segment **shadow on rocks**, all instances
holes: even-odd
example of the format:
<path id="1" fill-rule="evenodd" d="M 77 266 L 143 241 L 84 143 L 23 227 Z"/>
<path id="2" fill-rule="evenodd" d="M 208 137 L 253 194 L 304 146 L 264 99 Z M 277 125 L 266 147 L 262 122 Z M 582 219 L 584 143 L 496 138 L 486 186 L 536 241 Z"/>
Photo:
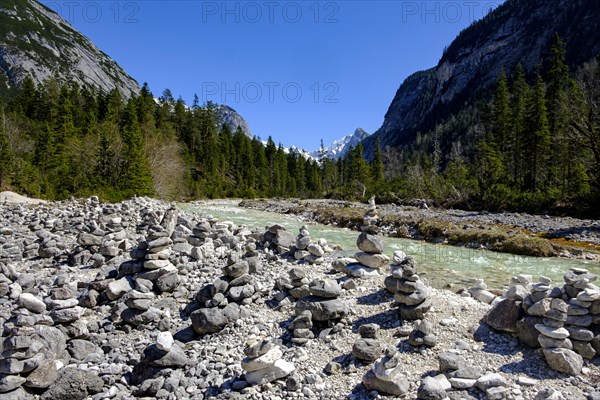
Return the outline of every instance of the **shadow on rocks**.
<path id="1" fill-rule="evenodd" d="M 398 312 L 396 309 L 389 309 L 383 312 L 365 317 L 359 318 L 352 323 L 352 328 L 353 332 L 357 332 L 361 325 L 374 323 L 379 325 L 381 329 L 392 329 L 397 327 L 399 319 Z"/>
<path id="2" fill-rule="evenodd" d="M 518 338 L 495 332 L 489 325 L 481 321 L 479 326 L 473 334 L 475 340 L 483 343 L 482 351 L 502 355 L 513 355 L 526 349 L 526 346 L 521 344 L 518 339 Z"/>
<path id="3" fill-rule="evenodd" d="M 390 303 L 393 299 L 393 295 L 392 295 L 384 289 L 381 289 L 376 292 L 363 296 L 357 298 L 357 303 L 363 305 L 377 305 L 383 303 Z"/>

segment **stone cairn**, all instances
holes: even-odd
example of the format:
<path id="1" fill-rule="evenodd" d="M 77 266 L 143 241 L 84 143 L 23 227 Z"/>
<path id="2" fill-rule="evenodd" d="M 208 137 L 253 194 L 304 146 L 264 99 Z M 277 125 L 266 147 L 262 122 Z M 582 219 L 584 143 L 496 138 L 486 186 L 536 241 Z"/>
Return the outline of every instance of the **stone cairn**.
<path id="1" fill-rule="evenodd" d="M 342 287 L 334 280 L 330 280 L 314 279 L 308 286 L 309 294 L 302 297 L 296 302 L 295 309 L 295 316 L 290 325 L 293 343 L 302 345 L 315 337 L 312 329 L 316 323 L 325 324 L 329 327 L 335 326 L 337 321 L 344 317 L 350 312 L 347 304 L 344 300 L 337 298 L 341 295 Z"/>
<path id="2" fill-rule="evenodd" d="M 374 324 L 364 324 L 359 327 L 359 332 L 360 338 L 356 340 L 352 349 L 352 353 L 355 358 L 369 363 L 375 361 L 381 356 L 382 350 L 378 339 L 379 325 L 372 323 Z"/>
<path id="3" fill-rule="evenodd" d="M 385 249 L 385 244 L 381 237 L 377 236 L 379 229 L 377 225 L 378 219 L 377 210 L 373 196 L 369 201 L 366 214 L 363 218 L 363 225 L 360 227 L 362 232 L 357 239 L 357 246 L 360 251 L 355 254 L 355 259 L 364 266 L 372 269 L 379 270 L 389 265 L 390 260 L 388 256 L 383 253 Z"/>
<path id="4" fill-rule="evenodd" d="M 287 376 L 291 374 L 295 369 L 294 364 L 283 359 L 283 353 L 279 346 L 271 341 L 265 340 L 259 341 L 254 338 L 250 338 L 246 343 L 244 351 L 245 357 L 240 364 L 245 373 L 245 380 L 250 385 L 262 385 Z"/>
<path id="5" fill-rule="evenodd" d="M 401 396 L 408 393 L 410 386 L 407 378 L 403 373 L 403 369 L 404 365 L 401 360 L 400 355 L 394 346 L 388 346 L 384 352 L 384 356 L 380 358 L 374 363 L 373 368 L 368 371 L 363 378 L 362 382 L 368 391 L 376 390 L 377 392 L 395 396 Z"/>
<path id="6" fill-rule="evenodd" d="M 312 242 L 307 226 L 302 226 L 299 231 L 296 241 L 293 254 L 295 259 L 299 261 L 305 261 L 311 264 L 315 264 L 319 265 L 323 263 L 323 257 L 329 249 L 327 245 L 327 241 L 323 238 L 319 238 L 317 242 Z"/>
<path id="7" fill-rule="evenodd" d="M 493 329 L 517 334 L 522 342 L 532 347 L 540 347 L 550 368 L 569 375 L 579 375 L 583 366 L 583 359 L 591 359 L 600 353 L 600 288 L 592 283 L 598 278 L 584 269 L 573 268 L 563 276 L 565 284 L 561 287 L 553 287 L 551 279 L 541 276 L 539 282 L 531 284 L 531 276 L 521 275 L 512 279 L 511 286 L 503 296 L 494 300 L 493 306 L 486 315 L 485 320 Z"/>
<path id="8" fill-rule="evenodd" d="M 430 309 L 432 305 L 430 298 L 430 290 L 427 282 L 421 279 L 417 273 L 417 265 L 413 258 L 407 256 L 401 251 L 396 251 L 393 256 L 391 269 L 392 274 L 385 279 L 384 283 L 387 290 L 394 295 L 395 302 L 399 305 L 399 311 L 401 319 L 406 320 L 418 320 L 423 319 L 425 315 Z"/>

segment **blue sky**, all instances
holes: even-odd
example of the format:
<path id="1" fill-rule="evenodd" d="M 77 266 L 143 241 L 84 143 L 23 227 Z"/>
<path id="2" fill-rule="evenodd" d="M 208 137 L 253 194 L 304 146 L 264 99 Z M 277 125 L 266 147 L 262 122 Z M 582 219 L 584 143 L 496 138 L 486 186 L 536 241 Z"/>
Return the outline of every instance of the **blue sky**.
<path id="1" fill-rule="evenodd" d="M 276 0 L 242 1 L 171 1 L 153 0 L 131 1 L 100 0 L 94 1 L 78 0 L 54 1 L 44 0 L 43 3 L 59 13 L 119 64 L 140 83 L 147 82 L 157 98 L 167 88 L 190 104 L 195 93 L 204 101 L 209 100 L 234 107 L 247 121 L 253 134 L 265 139 L 269 136 L 286 146 L 294 145 L 310 150 L 318 149 L 321 138 L 327 145 L 361 127 L 371 134 L 380 127 L 388 107 L 402 81 L 410 74 L 436 65 L 444 49 L 462 29 L 504 0 L 488 1 L 280 1 Z"/>

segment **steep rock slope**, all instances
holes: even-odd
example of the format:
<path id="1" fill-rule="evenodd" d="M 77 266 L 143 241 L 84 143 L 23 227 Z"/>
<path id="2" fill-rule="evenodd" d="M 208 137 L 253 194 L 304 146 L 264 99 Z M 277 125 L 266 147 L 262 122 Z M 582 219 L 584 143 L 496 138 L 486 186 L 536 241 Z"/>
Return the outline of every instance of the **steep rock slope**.
<path id="1" fill-rule="evenodd" d="M 510 73 L 520 62 L 529 73 L 547 59 L 554 34 L 558 33 L 567 44 L 567 62 L 572 66 L 576 66 L 600 54 L 600 3 L 596 0 L 509 0 L 494 11 L 462 32 L 447 49 L 436 67 L 428 70 L 415 73 L 406 79 L 399 88 L 386 114 L 381 128 L 364 142 L 368 155 L 372 154 L 374 138 L 379 135 L 382 147 L 410 144 L 417 133 L 427 131 L 448 116 L 478 98 L 495 83 L 502 68 Z"/>
<path id="2" fill-rule="evenodd" d="M 30 76 L 37 84 L 53 77 L 60 82 L 75 82 L 81 85 L 94 86 L 105 92 L 117 88 L 125 98 L 138 93 L 140 88 L 137 82 L 131 77 L 112 59 L 100 50 L 87 38 L 79 33 L 64 19 L 48 8 L 34 0 L 3 0 L 0 4 L 0 93 L 5 93 L 13 87 L 19 86 L 25 77 Z"/>

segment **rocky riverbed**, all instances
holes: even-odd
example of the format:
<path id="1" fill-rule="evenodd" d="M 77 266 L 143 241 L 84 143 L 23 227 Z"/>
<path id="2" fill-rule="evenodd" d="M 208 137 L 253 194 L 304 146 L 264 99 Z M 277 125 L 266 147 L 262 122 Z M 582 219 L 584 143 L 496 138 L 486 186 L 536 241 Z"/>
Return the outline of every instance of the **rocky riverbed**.
<path id="1" fill-rule="evenodd" d="M 574 257 L 600 261 L 600 221 L 579 219 L 568 217 L 556 217 L 503 212 L 497 213 L 431 208 L 422 202 L 422 206 L 386 204 L 378 206 L 382 217 L 380 224 L 385 235 L 472 247 L 484 247 L 492 250 L 525 255 Z M 242 201 L 241 206 L 258 210 L 297 215 L 306 220 L 358 229 L 361 210 L 366 206 L 362 203 L 330 200 L 272 200 Z"/>
<path id="2" fill-rule="evenodd" d="M 429 287 L 425 279 L 418 279 L 418 265 L 403 253 L 383 258 L 384 243 L 376 238 L 376 228 L 366 229 L 357 244 L 362 265 L 307 231 L 289 232 L 284 226 L 248 227 L 182 211 L 169 204 L 141 197 L 117 204 L 102 204 L 94 198 L 39 204 L 4 204 L 0 210 L 0 353 L 0 398 L 5 399 L 275 399 L 412 398 L 431 399 L 600 399 L 600 333 L 595 275 L 566 271 L 565 282 L 551 282 L 539 277 L 516 276 L 508 291 L 492 290 L 483 283 L 457 294 Z M 543 351 L 523 344 L 525 332 L 536 339 L 539 333 L 521 321 L 525 318 L 539 318 L 542 335 L 562 335 L 560 340 L 545 339 Z M 569 300 L 574 307 L 555 303 L 552 298 Z M 569 342 L 574 351 L 563 357 Z M 555 327 L 564 316 L 564 328 Z M 532 309 L 534 299 L 542 304 Z"/>

